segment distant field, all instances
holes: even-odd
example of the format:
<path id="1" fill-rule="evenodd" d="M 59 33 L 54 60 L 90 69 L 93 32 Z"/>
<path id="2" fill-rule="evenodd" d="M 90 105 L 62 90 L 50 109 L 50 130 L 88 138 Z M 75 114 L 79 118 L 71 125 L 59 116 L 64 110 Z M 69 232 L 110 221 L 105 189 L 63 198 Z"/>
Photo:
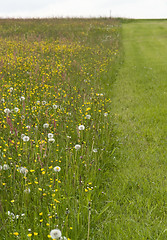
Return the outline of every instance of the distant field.
<path id="1" fill-rule="evenodd" d="M 114 154 L 115 144 L 113 136 L 111 111 L 111 101 L 108 93 L 115 76 L 115 71 L 119 58 L 120 22 L 114 19 L 68 19 L 20 20 L 0 19 L 0 156 L 0 239 L 10 240 L 17 239 L 37 239 L 44 240 L 60 236 L 60 232 L 56 232 L 54 236 L 51 230 L 58 229 L 62 232 L 62 239 L 82 240 L 97 239 L 108 239 L 108 230 L 104 235 L 103 222 L 107 215 L 107 210 L 110 205 L 111 191 L 110 191 L 113 172 L 116 166 Z"/>

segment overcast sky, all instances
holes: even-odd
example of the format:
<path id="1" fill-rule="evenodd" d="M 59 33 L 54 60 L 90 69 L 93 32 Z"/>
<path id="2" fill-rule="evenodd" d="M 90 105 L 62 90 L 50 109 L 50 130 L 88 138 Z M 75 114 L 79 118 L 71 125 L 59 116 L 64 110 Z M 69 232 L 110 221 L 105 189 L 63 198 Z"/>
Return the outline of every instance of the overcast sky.
<path id="1" fill-rule="evenodd" d="M 0 7 L 0 17 L 19 17 L 23 18 L 30 17 L 89 17 L 109 17 L 110 15 L 114 17 L 142 18 L 167 18 L 167 0 L 1 0 Z"/>

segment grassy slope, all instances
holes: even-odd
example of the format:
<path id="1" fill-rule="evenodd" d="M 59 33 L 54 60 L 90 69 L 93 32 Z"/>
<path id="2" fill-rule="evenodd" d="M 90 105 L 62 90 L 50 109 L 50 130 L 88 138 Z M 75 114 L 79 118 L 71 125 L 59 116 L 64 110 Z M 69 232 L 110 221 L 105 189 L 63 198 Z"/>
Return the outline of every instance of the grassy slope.
<path id="1" fill-rule="evenodd" d="M 107 233 L 113 239 L 166 239 L 167 235 L 166 227 L 167 225 L 167 205 L 166 201 L 167 197 L 167 162 L 166 158 L 167 152 L 166 144 L 167 134 L 167 126 L 166 122 L 167 110 L 166 104 L 167 100 L 167 71 L 166 64 L 167 48 L 166 44 L 167 28 L 167 21 L 136 21 L 138 22 L 127 24 L 123 24 L 123 45 L 125 57 L 125 61 L 120 71 L 112 92 L 113 96 L 113 113 L 115 116 L 115 130 L 118 135 L 118 142 L 120 155 L 118 158 L 120 162 L 120 167 L 113 180 L 112 189 L 112 206 L 110 216 L 106 220 L 107 225 L 111 223 L 111 233 Z"/>

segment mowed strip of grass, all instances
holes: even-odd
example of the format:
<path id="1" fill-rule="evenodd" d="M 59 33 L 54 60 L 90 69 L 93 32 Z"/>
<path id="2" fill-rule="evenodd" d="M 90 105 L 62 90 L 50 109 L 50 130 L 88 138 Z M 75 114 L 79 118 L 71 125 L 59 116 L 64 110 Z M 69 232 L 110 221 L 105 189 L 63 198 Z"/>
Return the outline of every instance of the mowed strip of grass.
<path id="1" fill-rule="evenodd" d="M 108 233 L 112 239 L 167 239 L 167 104 L 167 21 L 142 21 L 141 20 L 128 24 L 123 24 L 122 36 L 123 38 L 124 62 L 112 89 L 113 101 L 112 106 L 115 119 L 115 129 L 118 139 L 117 159 L 119 167 L 112 184 L 112 190 L 110 216 L 106 220 L 107 225 L 111 223 L 111 233 Z"/>

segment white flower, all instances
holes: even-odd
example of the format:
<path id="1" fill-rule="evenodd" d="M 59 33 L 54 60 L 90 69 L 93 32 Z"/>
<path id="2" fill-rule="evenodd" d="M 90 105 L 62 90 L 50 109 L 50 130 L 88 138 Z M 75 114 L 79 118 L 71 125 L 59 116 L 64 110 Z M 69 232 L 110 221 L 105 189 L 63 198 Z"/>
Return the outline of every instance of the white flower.
<path id="1" fill-rule="evenodd" d="M 109 115 L 108 114 L 106 111 L 104 114 L 105 117 Z"/>
<path id="2" fill-rule="evenodd" d="M 56 172 L 60 172 L 61 168 L 58 166 L 57 166 L 52 169 Z"/>
<path id="3" fill-rule="evenodd" d="M 20 170 L 20 173 L 24 174 L 26 177 L 27 172 L 28 174 L 28 169 L 24 167 L 20 167 L 19 172 Z"/>
<path id="4" fill-rule="evenodd" d="M 29 129 L 31 128 L 30 125 L 27 125 L 26 128 Z"/>
<path id="5" fill-rule="evenodd" d="M 29 140 L 30 138 L 29 137 L 25 135 L 26 136 L 22 136 L 24 137 L 22 138 L 24 142 L 30 141 Z"/>
<path id="6" fill-rule="evenodd" d="M 50 138 L 49 137 L 48 142 L 54 143 L 55 141 L 55 139 L 54 138 Z"/>
<path id="7" fill-rule="evenodd" d="M 79 125 L 78 128 L 80 130 L 84 130 L 85 128 L 85 126 L 83 125 Z"/>
<path id="8" fill-rule="evenodd" d="M 49 126 L 48 122 L 47 124 L 46 122 L 44 125 L 43 123 L 43 128 L 48 128 Z"/>
<path id="9" fill-rule="evenodd" d="M 86 119 L 90 119 L 91 117 L 92 116 L 88 114 L 87 116 L 86 114 Z"/>
<path id="10" fill-rule="evenodd" d="M 7 115 L 8 114 L 12 111 L 8 108 L 5 108 L 4 111 Z"/>
<path id="11" fill-rule="evenodd" d="M 4 97 L 3 99 L 2 97 L 1 102 L 4 103 L 5 101 Z"/>
<path id="12" fill-rule="evenodd" d="M 66 240 L 68 239 L 64 236 L 59 239 L 61 240 Z"/>
<path id="13" fill-rule="evenodd" d="M 76 151 L 77 149 L 78 151 L 81 147 L 81 145 L 77 144 L 75 146 Z"/>
<path id="14" fill-rule="evenodd" d="M 50 139 L 54 137 L 54 135 L 52 133 L 48 133 L 48 138 Z"/>
<path id="15" fill-rule="evenodd" d="M 53 229 L 55 230 L 51 230 L 50 235 L 52 239 L 57 239 L 61 238 L 61 231 L 58 229 Z"/>
<path id="16" fill-rule="evenodd" d="M 8 164 L 4 164 L 2 168 L 4 169 L 2 170 L 8 170 L 10 168 Z"/>
<path id="17" fill-rule="evenodd" d="M 2 170 L 2 166 L 0 164 L 0 172 Z"/>

